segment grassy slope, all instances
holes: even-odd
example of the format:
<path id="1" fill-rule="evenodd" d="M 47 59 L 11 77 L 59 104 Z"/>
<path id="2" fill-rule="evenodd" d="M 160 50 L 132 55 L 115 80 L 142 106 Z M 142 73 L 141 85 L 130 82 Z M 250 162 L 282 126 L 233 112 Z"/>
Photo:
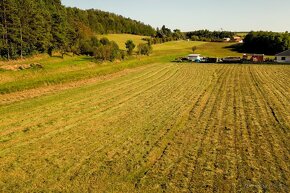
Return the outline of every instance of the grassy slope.
<path id="1" fill-rule="evenodd" d="M 199 53 L 205 56 L 214 57 L 221 57 L 219 58 L 230 56 L 242 56 L 242 54 L 237 52 L 233 52 L 232 50 L 225 48 L 231 45 L 233 45 L 233 43 L 217 43 L 213 42 L 211 43 L 207 43 L 203 44 L 197 48 L 196 53 Z"/>
<path id="2" fill-rule="evenodd" d="M 122 70 L 122 69 L 131 68 L 142 65 L 149 64 L 153 62 L 167 62 L 179 56 L 184 56 L 191 52 L 191 47 L 196 46 L 200 47 L 200 53 L 205 54 L 216 55 L 217 52 L 220 57 L 223 53 L 232 54 L 237 54 L 223 48 L 225 44 L 222 43 L 217 46 L 213 43 L 180 41 L 178 42 L 170 42 L 163 44 L 154 45 L 153 47 L 154 51 L 151 57 L 134 57 L 128 60 L 120 62 L 97 64 L 91 61 L 91 57 L 81 56 L 70 57 L 66 55 L 64 60 L 60 58 L 56 57 L 51 58 L 47 56 L 40 56 L 22 61 L 12 61 L 10 65 L 19 64 L 29 64 L 33 62 L 38 62 L 44 64 L 45 68 L 42 70 L 28 70 L 13 72 L 9 71 L 1 72 L 0 83 L 0 94 L 13 92 L 27 89 L 56 84 L 79 80 L 98 76 L 108 74 Z M 116 41 L 122 46 L 122 40 L 132 37 L 141 41 L 141 36 L 117 35 L 109 35 L 120 39 Z M 0 65 L 7 64 L 2 62 Z"/>
<path id="3" fill-rule="evenodd" d="M 141 43 L 146 43 L 146 41 L 142 40 L 142 38 L 146 38 L 148 36 L 143 36 L 127 34 L 110 34 L 106 35 L 99 35 L 98 37 L 99 39 L 103 37 L 107 37 L 109 40 L 114 41 L 119 45 L 120 49 L 126 50 L 125 46 L 125 42 L 128 40 L 132 40 L 136 46 Z"/>

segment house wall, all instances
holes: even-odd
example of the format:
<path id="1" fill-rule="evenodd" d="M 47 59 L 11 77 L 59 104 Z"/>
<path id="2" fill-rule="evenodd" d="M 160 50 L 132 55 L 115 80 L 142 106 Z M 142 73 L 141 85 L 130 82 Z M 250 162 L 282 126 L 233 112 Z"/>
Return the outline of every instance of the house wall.
<path id="1" fill-rule="evenodd" d="M 280 63 L 290 63 L 290 56 L 285 56 L 286 60 L 282 60 L 282 57 L 284 56 L 277 56 L 277 62 Z"/>

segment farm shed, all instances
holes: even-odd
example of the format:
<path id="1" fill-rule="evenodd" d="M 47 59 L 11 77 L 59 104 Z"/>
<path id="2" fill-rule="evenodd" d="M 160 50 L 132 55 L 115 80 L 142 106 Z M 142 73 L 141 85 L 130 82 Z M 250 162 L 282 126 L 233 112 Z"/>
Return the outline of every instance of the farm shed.
<path id="1" fill-rule="evenodd" d="M 264 56 L 266 55 L 262 54 L 244 54 L 243 57 L 244 60 L 248 60 L 248 57 L 252 57 L 250 59 L 251 62 L 264 62 Z"/>
<path id="2" fill-rule="evenodd" d="M 290 63 L 290 48 L 289 50 L 282 52 L 276 55 L 276 60 L 275 58 L 276 62 L 281 63 Z"/>
<path id="3" fill-rule="evenodd" d="M 189 54 L 191 55 L 187 55 L 189 56 L 187 57 L 189 61 L 198 62 L 199 62 L 203 59 L 202 58 L 200 54 Z"/>
<path id="4" fill-rule="evenodd" d="M 233 39 L 234 41 L 239 43 L 243 43 L 243 39 L 241 37 L 237 36 L 233 37 Z"/>

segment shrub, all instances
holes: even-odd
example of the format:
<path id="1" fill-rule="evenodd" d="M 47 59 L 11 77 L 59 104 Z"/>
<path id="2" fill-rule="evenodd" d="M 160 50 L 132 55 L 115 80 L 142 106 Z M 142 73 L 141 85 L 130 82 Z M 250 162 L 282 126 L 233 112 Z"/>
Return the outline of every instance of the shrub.
<path id="1" fill-rule="evenodd" d="M 125 43 L 128 55 L 132 55 L 133 51 L 136 46 L 132 40 L 129 40 Z"/>
<path id="2" fill-rule="evenodd" d="M 105 45 L 101 45 L 101 46 L 96 48 L 94 51 L 94 57 L 98 60 L 105 60 L 114 61 L 116 59 L 120 59 L 122 58 L 122 54 L 118 46 L 115 42 L 109 42 L 109 44 Z"/>
<path id="3" fill-rule="evenodd" d="M 150 55 L 148 54 L 152 53 L 152 46 L 150 45 L 141 43 L 141 44 L 138 45 L 138 54 L 141 55 Z"/>

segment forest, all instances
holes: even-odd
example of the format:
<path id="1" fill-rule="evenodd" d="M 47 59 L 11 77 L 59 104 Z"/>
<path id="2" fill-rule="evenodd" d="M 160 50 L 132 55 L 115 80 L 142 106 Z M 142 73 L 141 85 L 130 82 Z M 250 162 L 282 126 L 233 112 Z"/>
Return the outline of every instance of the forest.
<path id="1" fill-rule="evenodd" d="M 198 31 L 186 32 L 185 34 L 186 38 L 195 41 L 200 41 L 217 42 L 222 42 L 224 38 L 232 38 L 234 37 L 236 33 L 235 32 L 225 31 L 218 31 L 200 30 L 196 30 Z"/>
<path id="2" fill-rule="evenodd" d="M 96 34 L 113 33 L 127 33 L 141 35 L 146 35 L 150 36 L 155 34 L 155 30 L 150 25 L 146 25 L 140 22 L 111 13 L 93 9 L 89 10 L 83 10 L 76 8 L 69 8 L 62 5 L 60 0 L 0 0 L 0 59 L 11 59 L 20 58 L 40 53 L 47 53 L 52 55 L 55 50 L 63 54 L 67 52 L 80 53 L 82 46 Z"/>
<path id="3" fill-rule="evenodd" d="M 250 33 L 246 35 L 242 49 L 243 52 L 254 53 L 259 53 L 263 54 L 274 55 L 278 53 L 286 50 L 290 48 L 290 34 L 287 32 L 283 33 L 271 32 L 257 31 L 259 32 L 250 32 Z"/>

